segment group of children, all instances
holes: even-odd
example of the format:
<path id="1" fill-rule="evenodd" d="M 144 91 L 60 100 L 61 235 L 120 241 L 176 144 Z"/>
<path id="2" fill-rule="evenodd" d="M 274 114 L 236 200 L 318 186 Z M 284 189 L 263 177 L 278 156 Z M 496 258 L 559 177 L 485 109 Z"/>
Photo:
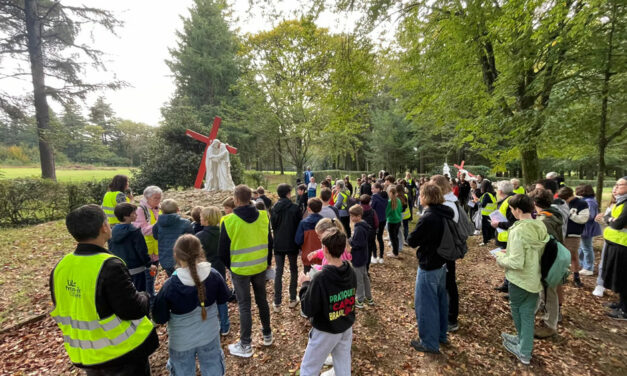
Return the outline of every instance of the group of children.
<path id="1" fill-rule="evenodd" d="M 350 375 L 350 347 L 355 309 L 375 305 L 368 271 L 371 264 L 383 263 L 383 231 L 386 227 L 389 233 L 402 235 L 403 212 L 409 205 L 403 193 L 399 194 L 391 179 L 383 183 L 377 182 L 372 185 L 373 196 L 362 194 L 357 201 L 342 193 L 344 180 L 338 180 L 333 190 L 323 186 L 318 197 L 307 198 L 304 212 L 299 206 L 300 198 L 308 193 L 300 187 L 295 202 L 291 200 L 292 186 L 281 183 L 276 190 L 280 200 L 273 205 L 262 187 L 251 192 L 250 201 L 244 204 L 269 218 L 268 269 L 273 251 L 275 256 L 274 296 L 273 309 L 276 314 L 281 311 L 283 272 L 286 257 L 290 265 L 289 307 L 294 308 L 300 303 L 302 316 L 310 318 L 313 327 L 301 370 L 301 375 L 318 374 L 325 360 L 333 363 L 335 375 Z M 198 357 L 203 374 L 220 374 L 225 368 L 219 337 L 230 332 L 227 302 L 237 300 L 235 290 L 227 288 L 227 267 L 224 256 L 220 254 L 221 234 L 226 232 L 223 223 L 236 209 L 234 197 L 230 197 L 223 202 L 224 216 L 218 207 L 193 207 L 190 213 L 192 221 L 182 217 L 177 202 L 169 198 L 160 203 L 158 217 L 152 227 L 151 235 L 158 243 L 158 256 L 150 257 L 146 244 L 147 239 L 137 224 L 137 206 L 128 202 L 117 203 L 114 211 L 119 223 L 113 226 L 109 249 L 126 263 L 137 291 L 151 291 L 158 265 L 165 271 L 168 278 L 155 296 L 151 297 L 152 317 L 157 324 L 168 323 L 170 357 L 167 367 L 174 374 L 188 374 Z M 230 352 L 234 355 L 247 357 L 252 355 L 252 347 L 240 340 Z M 392 257 L 398 256 L 399 236 L 390 235 L 393 250 Z M 272 344 L 271 330 L 264 329 L 264 344 Z M 299 278 L 297 259 L 299 254 L 304 268 Z M 239 276 L 231 270 L 230 277 L 235 288 Z M 297 297 L 297 278 L 302 287 Z M 267 318 L 262 316 L 262 322 L 269 321 L 269 312 Z M 265 278 L 273 279 L 269 270 Z M 260 298 L 255 290 L 257 305 Z M 377 237 L 380 249 L 377 255 Z M 265 301 L 265 286 L 262 294 Z"/>

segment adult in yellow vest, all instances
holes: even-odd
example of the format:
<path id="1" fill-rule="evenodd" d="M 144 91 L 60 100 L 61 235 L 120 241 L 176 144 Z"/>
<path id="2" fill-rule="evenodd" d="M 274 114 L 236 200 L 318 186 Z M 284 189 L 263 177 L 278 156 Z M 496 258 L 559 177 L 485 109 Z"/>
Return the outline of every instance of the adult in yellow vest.
<path id="1" fill-rule="evenodd" d="M 520 185 L 520 180 L 516 178 L 514 178 L 509 181 L 512 183 L 513 187 L 513 193 L 516 194 L 526 194 L 526 191 L 524 187 Z"/>
<path id="2" fill-rule="evenodd" d="M 335 188 L 337 192 L 334 201 L 334 206 L 338 209 L 339 213 L 340 222 L 341 222 L 347 234 L 347 236 L 349 239 L 351 235 L 350 220 L 350 216 L 348 210 L 348 199 L 350 196 L 350 191 L 346 187 L 346 181 L 339 179 L 336 182 Z"/>
<path id="3" fill-rule="evenodd" d="M 125 175 L 115 175 L 109 185 L 108 190 L 104 196 L 101 206 L 105 213 L 111 226 L 115 225 L 119 222 L 114 213 L 114 208 L 119 203 L 132 201 L 132 194 L 128 198 L 125 192 L 129 189 L 129 178 Z"/>
<path id="4" fill-rule="evenodd" d="M 497 209 L 506 220 L 502 221 L 491 220 L 491 226 L 497 230 L 495 245 L 503 249 L 507 249 L 508 230 L 517 220 L 512 213 L 509 204 L 509 198 L 513 196 L 513 184 L 509 181 L 505 180 L 497 182 L 497 190 L 496 190 L 498 202 L 497 203 Z M 508 292 L 508 282 L 505 278 L 503 284 L 495 289 L 502 292 Z"/>
<path id="5" fill-rule="evenodd" d="M 85 205 L 69 213 L 66 218 L 66 227 L 78 243 L 75 251 L 66 255 L 55 267 L 50 276 L 50 287 L 54 310 L 50 313 L 63 333 L 64 346 L 74 366 L 85 368 L 87 375 L 150 375 L 148 356 L 158 348 L 158 338 L 152 322 L 147 318 L 150 306 L 148 294 L 144 292 L 137 292 L 131 280 L 131 276 L 123 261 L 110 253 L 104 248 L 111 235 L 111 229 L 106 215 L 98 205 Z"/>
<path id="6" fill-rule="evenodd" d="M 481 195 L 477 202 L 479 202 L 481 207 L 482 225 L 481 227 L 482 231 L 482 242 L 480 246 L 486 245 L 489 241 L 495 237 L 495 230 L 491 225 L 490 214 L 497 209 L 497 203 L 496 194 L 490 180 L 484 179 L 481 183 L 481 187 L 480 189 Z"/>
<path id="7" fill-rule="evenodd" d="M 270 346 L 273 342 L 273 337 L 270 325 L 270 312 L 266 294 L 266 270 L 270 267 L 272 258 L 272 239 L 269 226 L 269 220 L 266 211 L 257 209 L 250 203 L 252 192 L 250 188 L 245 185 L 238 185 L 233 191 L 235 207 L 232 214 L 226 216 L 221 226 L 219 248 L 219 255 L 225 266 L 231 270 L 233 284 L 239 308 L 240 322 L 240 341 L 228 346 L 229 350 L 232 355 L 249 358 L 253 355 L 251 334 L 252 330 L 252 320 L 250 286 L 252 286 L 262 325 L 263 345 Z"/>
<path id="8" fill-rule="evenodd" d="M 158 242 L 154 237 L 152 232 L 154 224 L 157 222 L 160 212 L 160 204 L 163 196 L 162 191 L 158 186 L 147 186 L 143 192 L 143 197 L 140 201 L 137 211 L 137 218 L 133 225 L 140 228 L 146 242 L 148 249 L 148 253 L 151 259 L 152 264 L 158 267 Z M 146 270 L 146 290 L 149 294 L 152 302 L 155 296 L 154 289 L 154 283 L 155 277 L 151 274 L 150 270 Z"/>
<path id="9" fill-rule="evenodd" d="M 612 318 L 622 320 L 627 319 L 627 273 L 624 272 L 627 270 L 627 208 L 625 208 L 627 200 L 627 175 L 617 181 L 613 189 L 612 193 L 616 200 L 609 214 L 604 216 L 600 213 L 597 217 L 597 220 L 603 220 L 607 226 L 604 230 L 603 235 L 606 243 L 605 254 L 602 263 L 602 276 L 604 283 L 604 287 L 612 290 L 618 293 L 620 297 L 620 301 L 612 311 L 607 314 Z"/>

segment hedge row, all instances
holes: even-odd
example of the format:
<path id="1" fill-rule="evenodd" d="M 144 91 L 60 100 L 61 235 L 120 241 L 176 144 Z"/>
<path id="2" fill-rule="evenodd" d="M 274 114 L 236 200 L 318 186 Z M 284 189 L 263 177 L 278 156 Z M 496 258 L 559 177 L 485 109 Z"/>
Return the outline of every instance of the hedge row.
<path id="1" fill-rule="evenodd" d="M 0 227 L 39 223 L 64 218 L 68 212 L 80 206 L 91 203 L 100 204 L 110 182 L 110 179 L 74 183 L 56 182 L 50 180 L 35 178 L 21 178 L 17 179 L 6 179 L 0 180 Z"/>

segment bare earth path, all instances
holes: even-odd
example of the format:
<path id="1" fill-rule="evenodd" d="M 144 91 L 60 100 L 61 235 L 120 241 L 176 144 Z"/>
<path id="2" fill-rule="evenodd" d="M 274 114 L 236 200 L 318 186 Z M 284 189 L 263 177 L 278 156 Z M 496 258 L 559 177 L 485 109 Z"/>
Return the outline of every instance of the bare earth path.
<path id="1" fill-rule="evenodd" d="M 503 274 L 488 253 L 489 247 L 479 247 L 475 236 L 469 242 L 470 252 L 458 265 L 458 280 L 460 292 L 460 330 L 449 337 L 451 345 L 442 349 L 442 355 L 426 355 L 413 351 L 408 342 L 417 335 L 413 306 L 413 293 L 417 262 L 413 250 L 405 247 L 400 260 L 386 259 L 385 264 L 371 267 L 371 277 L 376 305 L 357 312 L 353 345 L 353 375 L 479 374 L 510 375 L 627 375 L 627 323 L 614 321 L 604 316 L 602 303 L 617 298 L 611 292 L 601 299 L 591 296 L 595 278 L 584 278 L 585 289 L 577 289 L 567 286 L 563 312 L 564 318 L 556 338 L 536 342 L 531 366 L 521 366 L 501 345 L 500 332 L 513 331 L 508 302 L 492 289 L 501 282 Z M 0 235 L 0 255 L 3 259 L 0 281 L 0 316 L 5 318 L 2 327 L 6 327 L 24 317 L 50 310 L 47 282 L 47 274 L 64 253 L 73 248 L 61 221 L 13 231 L 11 237 Z M 71 375 L 81 373 L 70 364 L 63 348 L 60 332 L 50 317 L 0 335 L 0 375 Z M 254 310 L 254 358 L 240 359 L 227 354 L 227 375 L 297 375 L 311 325 L 299 315 L 297 309 L 291 310 L 284 305 L 282 313 L 272 313 L 272 323 L 276 342 L 266 349 L 262 346 L 259 320 Z M 166 375 L 167 337 L 165 327 L 158 327 L 162 345 L 151 358 L 153 375 Z M 232 326 L 231 334 L 222 338 L 222 348 L 237 340 L 239 324 L 236 304 L 229 304 Z M 271 303 L 272 285 L 268 284 L 268 296 Z"/>

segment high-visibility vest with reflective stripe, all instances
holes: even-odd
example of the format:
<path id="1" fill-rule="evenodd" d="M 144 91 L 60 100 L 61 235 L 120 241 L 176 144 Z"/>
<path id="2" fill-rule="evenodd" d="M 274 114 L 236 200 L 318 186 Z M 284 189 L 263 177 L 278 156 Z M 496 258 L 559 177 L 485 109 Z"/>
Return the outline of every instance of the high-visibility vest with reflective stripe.
<path id="1" fill-rule="evenodd" d="M 230 246 L 230 268 L 233 273 L 240 275 L 254 275 L 262 272 L 267 269 L 269 220 L 265 210 L 259 210 L 259 215 L 256 221 L 252 223 L 248 223 L 236 215 L 228 215 L 224 220 L 224 226 L 231 241 Z"/>
<path id="2" fill-rule="evenodd" d="M 506 216 L 507 210 L 509 207 L 509 199 L 513 196 L 508 196 L 504 201 L 498 209 L 505 218 Z M 508 230 L 504 230 L 504 231 L 498 233 L 497 238 L 498 241 L 505 243 L 508 241 Z"/>
<path id="3" fill-rule="evenodd" d="M 339 191 L 341 192 L 338 192 L 338 195 L 342 195 L 343 198 L 341 206 L 339 209 L 340 210 L 348 210 L 347 203 L 348 198 L 348 194 L 343 191 Z M 337 202 L 337 194 L 335 197 L 336 199 L 333 201 Z"/>
<path id="4" fill-rule="evenodd" d="M 524 188 L 525 187 L 520 186 L 512 191 L 514 192 L 512 193 L 519 194 L 525 194 L 526 192 Z"/>
<path id="5" fill-rule="evenodd" d="M 481 202 L 483 202 L 484 196 L 487 195 L 490 199 L 491 202 L 484 207 L 482 207 L 481 214 L 483 216 L 487 216 L 497 209 L 497 201 L 495 197 L 491 193 L 487 192 L 481 196 L 480 201 Z"/>
<path id="6" fill-rule="evenodd" d="M 619 230 L 611 228 L 612 227 L 608 226 L 604 230 L 603 235 L 605 240 L 627 247 L 627 229 L 623 228 Z M 613 205 L 610 216 L 615 219 L 618 218 L 624 209 L 625 205 L 625 201 L 619 205 Z"/>
<path id="7" fill-rule="evenodd" d="M 403 220 L 408 219 L 411 217 L 410 206 L 408 196 L 406 193 L 405 195 L 404 195 L 407 201 L 407 206 L 405 210 L 404 210 L 402 214 L 402 218 Z"/>
<path id="8" fill-rule="evenodd" d="M 119 191 L 110 191 L 105 194 L 101 207 L 107 216 L 109 224 L 112 225 L 120 223 L 120 222 L 117 218 L 114 213 L 114 209 L 117 204 L 116 199 L 117 195 L 123 192 Z M 130 202 L 130 198 L 126 197 L 126 202 Z"/>
<path id="9" fill-rule="evenodd" d="M 89 365 L 98 365 L 120 357 L 130 352 L 142 344 L 150 334 L 153 329 L 153 323 L 146 317 L 135 320 L 122 320 L 115 314 L 102 319 L 98 315 L 96 307 L 96 287 L 101 268 L 106 260 L 116 256 L 106 253 L 98 253 L 93 255 L 81 256 L 72 253 L 65 256 L 54 269 L 53 282 L 56 305 L 51 315 L 57 323 L 63 334 L 65 348 L 72 362 L 76 364 Z"/>
<path id="10" fill-rule="evenodd" d="M 151 255 L 158 255 L 158 240 L 153 237 L 155 236 L 151 235 L 145 235 L 144 237 L 148 250 L 148 254 Z M 150 214 L 149 215 L 149 225 L 153 225 L 157 222 L 157 218 L 156 218 L 152 209 L 147 207 L 143 207 L 143 211 L 148 210 Z"/>

